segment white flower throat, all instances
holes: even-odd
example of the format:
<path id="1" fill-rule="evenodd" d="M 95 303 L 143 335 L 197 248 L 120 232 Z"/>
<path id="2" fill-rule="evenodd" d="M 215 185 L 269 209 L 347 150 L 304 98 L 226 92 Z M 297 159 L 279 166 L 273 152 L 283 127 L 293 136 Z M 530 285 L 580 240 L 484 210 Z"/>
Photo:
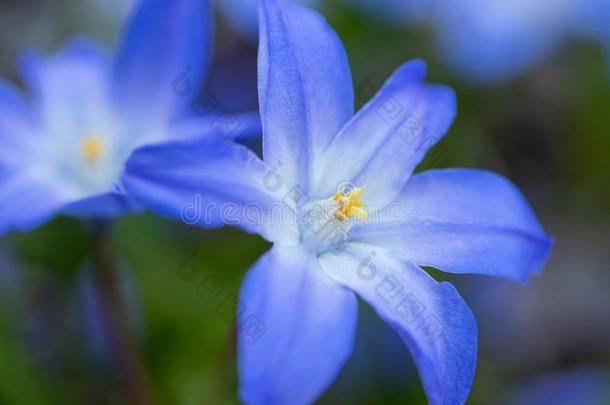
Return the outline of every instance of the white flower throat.
<path id="1" fill-rule="evenodd" d="M 120 154 L 116 147 L 115 133 L 107 130 L 97 131 L 88 129 L 83 131 L 79 130 L 75 137 L 67 136 L 54 144 L 50 144 L 49 147 L 55 149 L 57 154 L 53 164 L 58 176 L 62 179 L 62 183 L 65 188 L 65 192 L 75 199 L 111 191 L 113 186 L 120 174 L 122 161 L 124 154 Z M 73 143 L 70 147 L 62 146 L 68 143 Z"/>
<path id="2" fill-rule="evenodd" d="M 361 198 L 364 193 L 364 188 L 354 187 L 348 190 L 341 189 L 330 198 L 323 200 L 312 201 L 303 207 L 300 225 L 302 242 L 314 251 L 320 254 L 334 250 L 339 250 L 348 241 L 350 228 L 356 223 L 367 219 L 367 212 L 365 208 L 365 203 Z"/>

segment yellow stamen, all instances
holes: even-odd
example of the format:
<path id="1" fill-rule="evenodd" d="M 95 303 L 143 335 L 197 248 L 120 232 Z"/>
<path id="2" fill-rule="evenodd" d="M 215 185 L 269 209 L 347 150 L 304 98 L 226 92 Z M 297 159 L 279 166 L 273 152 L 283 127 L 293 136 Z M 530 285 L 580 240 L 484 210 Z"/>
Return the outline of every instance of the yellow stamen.
<path id="1" fill-rule="evenodd" d="M 104 150 L 104 146 L 102 141 L 100 137 L 95 135 L 90 135 L 85 137 L 81 141 L 81 150 L 86 160 L 91 163 L 94 163 L 100 159 L 103 154 Z"/>
<path id="2" fill-rule="evenodd" d="M 350 218 L 358 217 L 357 218 L 363 221 L 367 219 L 367 213 L 363 207 L 364 203 L 360 199 L 364 191 L 363 188 L 356 187 L 344 194 L 344 191 L 339 191 L 334 195 L 333 200 L 337 202 L 339 206 L 338 207 L 334 214 L 335 218 L 345 223 Z"/>

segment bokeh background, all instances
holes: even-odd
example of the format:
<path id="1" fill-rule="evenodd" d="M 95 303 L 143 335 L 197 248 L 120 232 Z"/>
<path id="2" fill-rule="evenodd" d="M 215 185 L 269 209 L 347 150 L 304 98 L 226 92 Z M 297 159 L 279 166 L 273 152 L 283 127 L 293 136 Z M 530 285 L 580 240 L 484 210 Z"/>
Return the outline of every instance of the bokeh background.
<path id="1" fill-rule="evenodd" d="M 346 0 L 318 4 L 345 44 L 352 68 L 358 107 L 370 98 L 397 65 L 419 56 L 428 62 L 431 81 L 448 84 L 457 91 L 459 112 L 454 126 L 419 169 L 457 166 L 489 169 L 506 175 L 522 189 L 548 232 L 556 238 L 553 254 L 542 276 L 524 286 L 479 276 L 451 277 L 434 271 L 433 276 L 454 282 L 475 313 L 479 326 L 479 361 L 469 404 L 610 404 L 610 55 L 610 22 L 607 37 L 563 36 L 530 66 L 500 80 L 474 81 L 457 70 L 438 49 L 438 23 L 421 18 L 399 18 L 399 12 L 382 13 Z M 231 229 L 205 231 L 147 214 L 120 219 L 112 228 L 112 249 L 118 258 L 120 291 L 127 306 L 126 318 L 133 335 L 129 348 L 144 377 L 139 383 L 155 404 L 238 404 L 233 315 L 236 294 L 245 271 L 269 246 L 263 239 Z M 60 217 L 36 231 L 0 238 L 0 404 L 100 404 L 125 402 L 125 382 L 116 346 L 105 329 L 104 307 L 88 266 L 93 248 L 89 238 L 90 225 Z M 30 46 L 52 53 L 68 38 L 82 34 L 93 37 L 111 49 L 130 5 L 128 0 L 0 0 L 0 75 L 21 84 L 17 64 L 20 51 Z M 427 403 L 414 367 L 399 338 L 362 302 L 355 352 L 335 384 L 320 400 L 320 404 L 362 404 Z M 229 113 L 256 108 L 256 40 L 251 29 L 235 29 L 235 14 L 228 17 L 226 13 L 217 12 L 215 63 L 210 94 Z M 551 9 L 553 2 L 540 2 Z"/>

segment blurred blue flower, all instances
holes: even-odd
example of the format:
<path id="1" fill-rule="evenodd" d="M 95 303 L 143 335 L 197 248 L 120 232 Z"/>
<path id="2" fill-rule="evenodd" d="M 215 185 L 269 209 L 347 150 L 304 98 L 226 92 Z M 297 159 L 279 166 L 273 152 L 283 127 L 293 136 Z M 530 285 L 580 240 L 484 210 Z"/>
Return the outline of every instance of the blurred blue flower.
<path id="1" fill-rule="evenodd" d="M 55 55 L 43 57 L 34 52 L 27 53 L 22 59 L 21 72 L 33 94 L 32 100 L 26 99 L 19 90 L 5 81 L 0 82 L 0 235 L 12 230 L 30 230 L 59 213 L 85 217 L 110 218 L 139 208 L 121 189 L 119 179 L 125 162 L 133 151 L 143 145 L 182 136 L 234 135 L 249 125 L 254 117 L 245 117 L 239 129 L 229 134 L 219 114 L 206 114 L 213 109 L 193 104 L 208 69 L 211 47 L 211 12 L 209 2 L 201 0 L 169 1 L 163 0 L 143 0 L 135 10 L 124 31 L 115 55 L 108 57 L 91 42 L 81 39 L 73 40 Z"/>
<path id="2" fill-rule="evenodd" d="M 354 116 L 354 96 L 346 53 L 337 35 L 317 13 L 297 5 L 274 0 L 260 2 L 260 34 L 258 66 L 264 161 L 242 146 L 210 139 L 174 141 L 172 147 L 154 145 L 137 150 L 127 164 L 123 182 L 130 193 L 159 213 L 203 226 L 231 224 L 262 235 L 274 245 L 250 270 L 243 284 L 238 305 L 240 397 L 247 404 L 304 404 L 313 402 L 333 381 L 352 351 L 357 317 L 356 293 L 371 305 L 382 318 L 397 331 L 415 359 L 426 394 L 432 404 L 464 403 L 470 390 L 476 364 L 477 332 L 474 316 L 451 284 L 434 280 L 420 266 L 433 266 L 452 273 L 479 273 L 524 282 L 533 274 L 539 274 L 552 245 L 521 193 L 505 178 L 488 172 L 469 169 L 433 170 L 413 175 L 413 171 L 429 149 L 446 133 L 456 114 L 455 95 L 449 87 L 424 83 L 426 65 L 419 60 L 401 65 L 368 104 Z"/>
<path id="3" fill-rule="evenodd" d="M 505 403 L 523 405 L 553 404 L 572 405 L 601 405 L 610 403 L 610 374 L 608 370 L 591 367 L 580 367 L 539 376 L 518 388 L 508 397 Z"/>
<path id="4" fill-rule="evenodd" d="M 346 2 L 384 16 L 387 20 L 407 24 L 426 22 L 434 26 L 440 51 L 449 66 L 464 79 L 480 83 L 491 83 L 510 79 L 526 71 L 542 61 L 559 45 L 569 38 L 583 38 L 610 41 L 610 30 L 607 22 L 610 17 L 610 2 L 603 0 L 543 0 L 539 1 L 517 0 L 457 0 L 449 3 L 436 0 L 408 0 L 404 1 L 388 0 L 379 1 L 365 0 L 346 0 Z"/>

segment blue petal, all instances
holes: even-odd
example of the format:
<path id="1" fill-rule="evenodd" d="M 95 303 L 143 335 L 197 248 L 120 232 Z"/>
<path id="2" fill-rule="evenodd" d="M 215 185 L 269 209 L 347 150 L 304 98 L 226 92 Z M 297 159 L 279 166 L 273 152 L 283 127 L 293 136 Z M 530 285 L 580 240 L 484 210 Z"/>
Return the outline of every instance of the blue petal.
<path id="1" fill-rule="evenodd" d="M 271 166 L 279 168 L 288 187 L 298 186 L 306 192 L 310 186 L 310 173 L 313 162 L 336 133 L 353 114 L 353 92 L 350 73 L 346 55 L 339 38 L 319 14 L 289 2 L 283 3 L 276 0 L 262 0 L 260 4 L 260 33 L 258 66 L 260 107 L 264 138 L 264 160 Z"/>
<path id="2" fill-rule="evenodd" d="M 82 218 L 111 219 L 130 213 L 134 214 L 144 210 L 141 206 L 125 195 L 110 192 L 103 194 L 85 198 L 67 205 L 62 210 L 63 214 L 69 215 Z"/>
<path id="3" fill-rule="evenodd" d="M 0 125 L 13 118 L 24 123 L 30 122 L 32 120 L 30 108 L 22 93 L 14 85 L 0 78 Z"/>
<path id="4" fill-rule="evenodd" d="M 275 247 L 263 256 L 250 271 L 242 286 L 238 308 L 240 398 L 248 405 L 298 405 L 312 403 L 336 377 L 352 350 L 357 319 L 357 302 L 352 292 L 339 286 L 325 275 L 313 254 L 301 247 Z"/>
<path id="5" fill-rule="evenodd" d="M 20 73 L 36 97 L 47 98 L 57 96 L 52 92 L 54 83 L 57 79 L 54 74 L 65 76 L 69 71 L 73 70 L 79 74 L 88 67 L 92 70 L 96 70 L 95 75 L 99 71 L 107 71 L 111 65 L 108 56 L 96 42 L 84 37 L 79 37 L 69 41 L 56 53 L 50 56 L 45 56 L 35 49 L 28 49 L 20 55 L 19 61 Z"/>
<path id="6" fill-rule="evenodd" d="M 100 128 L 90 128 L 96 125 L 104 129 L 107 124 L 110 102 L 110 69 L 109 60 L 96 44 L 85 39 L 77 39 L 71 41 L 54 55 L 44 56 L 35 51 L 28 51 L 22 55 L 20 64 L 22 75 L 33 92 L 34 108 L 45 136 L 54 136 L 59 138 L 83 131 L 100 130 Z"/>
<path id="7" fill-rule="evenodd" d="M 207 72 L 211 50 L 212 23 L 211 18 L 211 8 L 209 0 L 141 0 L 123 34 L 115 63 L 116 90 L 122 106 L 138 116 L 143 115 L 153 118 L 166 119 L 173 113 L 179 113 L 184 106 L 197 96 Z"/>
<path id="8" fill-rule="evenodd" d="M 432 266 L 452 273 L 474 273 L 504 277 L 515 281 L 526 282 L 531 274 L 540 272 L 550 253 L 552 241 L 544 232 L 527 202 L 515 186 L 501 176 L 485 171 L 466 169 L 429 170 L 416 175 L 409 181 L 395 204 L 375 216 L 379 221 L 352 229 L 352 234 L 355 239 L 394 250 L 407 259 L 421 266 Z"/>
<path id="9" fill-rule="evenodd" d="M 61 195 L 54 186 L 52 182 L 40 180 L 24 174 L 18 175 L 8 175 L 4 174 L 0 176 L 0 236 L 14 230 L 19 231 L 29 231 L 37 227 L 50 219 L 59 212 L 67 200 L 65 196 Z"/>
<path id="10" fill-rule="evenodd" d="M 317 178 L 316 196 L 331 196 L 342 182 L 348 182 L 365 189 L 365 200 L 377 206 L 382 206 L 392 201 L 397 196 L 416 166 L 422 159 L 427 151 L 446 133 L 456 114 L 455 96 L 452 90 L 444 86 L 424 84 L 425 64 L 419 60 L 404 64 L 398 69 L 375 96 L 341 131 L 333 140 L 323 154 L 320 165 L 316 170 Z"/>
<path id="11" fill-rule="evenodd" d="M 32 149 L 36 139 L 35 126 L 30 107 L 21 94 L 14 86 L 0 79 L 0 172 L 9 168 L 14 168 L 22 165 L 28 156 L 28 151 Z"/>
<path id="12" fill-rule="evenodd" d="M 266 192 L 262 183 L 267 171 L 266 166 L 250 151 L 245 147 L 209 138 L 187 138 L 144 147 L 137 149 L 128 160 L 122 182 L 127 193 L 146 206 L 159 214 L 181 220 L 188 224 L 206 227 L 215 227 L 225 225 L 235 225 L 252 232 L 266 232 L 263 228 L 268 205 L 276 201 Z"/>
<path id="13" fill-rule="evenodd" d="M 352 289 L 373 307 L 382 319 L 398 332 L 414 358 L 429 402 L 434 405 L 451 405 L 464 403 L 470 391 L 476 365 L 477 337 L 476 322 L 470 310 L 452 285 L 446 282 L 438 283 L 420 268 L 408 262 L 403 261 L 378 248 L 361 244 L 349 244 L 341 254 L 330 253 L 319 258 L 324 271 L 340 284 Z"/>

